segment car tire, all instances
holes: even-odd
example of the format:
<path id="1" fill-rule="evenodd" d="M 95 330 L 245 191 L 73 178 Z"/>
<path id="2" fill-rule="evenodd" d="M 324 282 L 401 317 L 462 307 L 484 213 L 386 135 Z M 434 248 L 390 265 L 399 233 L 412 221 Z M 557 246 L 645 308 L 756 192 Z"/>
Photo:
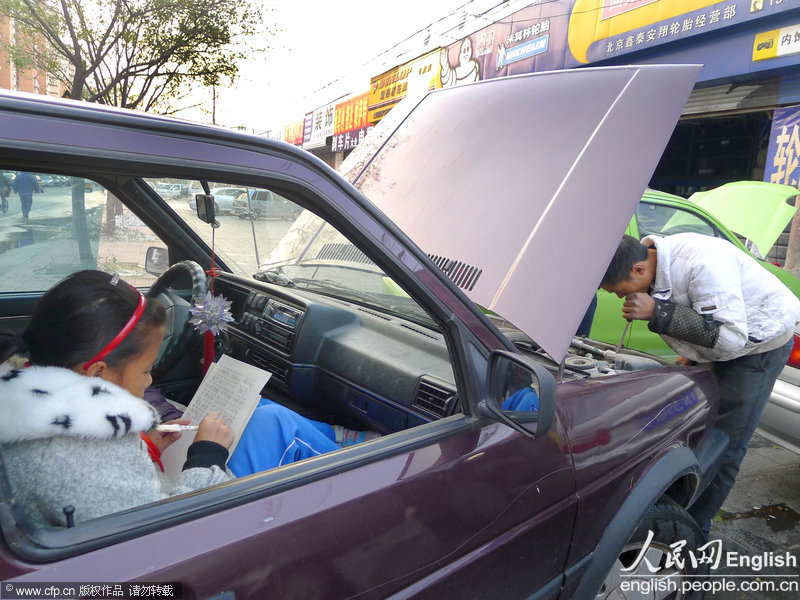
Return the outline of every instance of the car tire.
<path id="1" fill-rule="evenodd" d="M 687 578 L 693 581 L 699 581 L 708 571 L 708 566 L 699 564 L 693 567 L 690 557 L 690 550 L 698 557 L 697 548 L 705 543 L 702 530 L 685 509 L 670 499 L 666 498 L 650 508 L 625 546 L 609 572 L 605 581 L 595 596 L 596 600 L 638 598 L 648 597 L 681 600 L 700 600 L 704 595 L 702 591 L 682 591 L 680 582 Z M 671 580 L 678 580 L 678 591 L 653 591 L 652 595 L 643 595 L 640 589 L 624 589 L 633 580 L 655 582 L 656 579 Z M 640 554 L 647 540 L 650 531 L 654 532 L 645 557 L 653 567 L 661 567 L 657 573 L 652 574 L 645 560 L 640 561 L 636 569 L 629 572 L 628 576 L 623 576 L 622 569 L 630 567 Z M 683 562 L 683 568 L 673 567 L 669 569 L 665 568 L 665 560 L 672 551 L 669 545 L 686 541 L 679 554 Z M 646 577 L 635 577 L 629 575 L 642 575 Z"/>

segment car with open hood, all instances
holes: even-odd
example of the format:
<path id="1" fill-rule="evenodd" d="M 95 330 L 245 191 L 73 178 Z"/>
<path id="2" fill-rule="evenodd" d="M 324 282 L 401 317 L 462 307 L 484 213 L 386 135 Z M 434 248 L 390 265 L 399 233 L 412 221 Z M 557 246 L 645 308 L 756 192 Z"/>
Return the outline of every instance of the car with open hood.
<path id="1" fill-rule="evenodd" d="M 115 272 L 166 304 L 171 319 L 153 379 L 169 400 L 186 404 L 199 384 L 202 340 L 189 322 L 189 307 L 202 299 L 210 283 L 199 272 L 211 272 L 214 293 L 231 301 L 234 320 L 217 339 L 215 350 L 273 373 L 261 395 L 321 421 L 380 432 L 376 439 L 201 490 L 71 525 L 66 513 L 44 528 L 27 522 L 11 481 L 0 472 L 0 578 L 7 584 L 50 581 L 180 582 L 185 597 L 201 599 L 447 597 L 617 598 L 625 573 L 644 574 L 636 559 L 654 530 L 657 538 L 646 554 L 661 578 L 674 580 L 697 572 L 665 563 L 668 544 L 684 540 L 694 548 L 702 535 L 686 509 L 702 490 L 727 439 L 713 427 L 718 395 L 712 375 L 705 369 L 664 367 L 657 359 L 572 337 L 680 114 L 699 67 L 664 65 L 583 69 L 506 78 L 426 93 L 395 107 L 350 157 L 344 178 L 308 153 L 280 142 L 216 128 L 75 102 L 0 92 L 0 168 L 67 176 L 94 182 L 91 194 L 80 184 L 53 191 L 35 205 L 28 226 L 2 222 L 0 249 L 0 315 L 7 327 L 22 331 L 44 291 L 63 277 L 88 266 Z M 159 195 L 156 182 L 165 179 L 209 189 L 222 185 L 272 192 L 303 210 L 295 221 L 214 218 L 213 199 L 204 196 L 198 211 Z M 538 398 L 537 410 L 505 411 L 507 396 L 533 390 Z"/>

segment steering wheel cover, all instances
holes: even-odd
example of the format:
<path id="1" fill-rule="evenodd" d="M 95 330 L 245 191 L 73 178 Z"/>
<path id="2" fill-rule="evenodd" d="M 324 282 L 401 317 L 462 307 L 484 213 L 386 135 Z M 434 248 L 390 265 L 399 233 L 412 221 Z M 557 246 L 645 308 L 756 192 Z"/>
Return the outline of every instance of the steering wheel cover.
<path id="1" fill-rule="evenodd" d="M 202 267 L 195 261 L 185 260 L 174 264 L 157 279 L 150 288 L 147 294 L 148 298 L 155 298 L 164 294 L 169 299 L 168 291 L 172 283 L 180 276 L 188 274 L 191 279 L 191 304 L 195 305 L 205 297 L 208 289 L 208 282 L 206 274 Z M 153 369 L 160 372 L 168 371 L 187 351 L 193 338 L 197 335 L 194 328 L 189 322 L 189 314 L 179 322 L 173 322 L 171 334 L 165 344 Z M 174 303 L 165 308 L 174 308 Z"/>

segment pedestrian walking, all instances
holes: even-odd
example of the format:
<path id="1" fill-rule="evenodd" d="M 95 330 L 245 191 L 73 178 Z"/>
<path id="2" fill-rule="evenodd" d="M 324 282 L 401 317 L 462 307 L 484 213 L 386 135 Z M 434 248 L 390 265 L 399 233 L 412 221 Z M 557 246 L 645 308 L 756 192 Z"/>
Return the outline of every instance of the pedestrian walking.
<path id="1" fill-rule="evenodd" d="M 721 507 L 733 485 L 749 443 L 776 380 L 791 353 L 794 331 L 800 318 L 800 300 L 772 274 L 728 241 L 692 233 L 663 237 L 649 236 L 640 241 L 630 236 L 623 237 L 600 286 L 626 300 L 621 311 L 627 320 L 646 320 L 650 330 L 659 334 L 679 356 L 679 364 L 709 363 L 719 383 L 720 403 L 716 427 L 729 435 L 729 444 L 721 458 L 718 473 L 693 504 L 689 510 L 708 537 L 712 519 Z"/>
<path id="2" fill-rule="evenodd" d="M 11 192 L 11 186 L 8 181 L 4 174 L 0 174 L 0 209 L 4 215 L 8 210 L 8 197 Z"/>
<path id="3" fill-rule="evenodd" d="M 13 184 L 14 189 L 19 195 L 23 217 L 23 221 L 27 224 L 33 200 L 33 193 L 42 191 L 35 176 L 33 174 L 25 172 L 21 172 L 16 175 Z"/>

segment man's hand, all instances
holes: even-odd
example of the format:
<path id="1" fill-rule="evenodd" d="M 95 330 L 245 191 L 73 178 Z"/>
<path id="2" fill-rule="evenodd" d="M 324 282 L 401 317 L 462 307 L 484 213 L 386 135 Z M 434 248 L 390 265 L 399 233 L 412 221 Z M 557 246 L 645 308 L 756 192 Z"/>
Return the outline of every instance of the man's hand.
<path id="1" fill-rule="evenodd" d="M 146 433 L 151 440 L 162 452 L 181 437 L 181 432 L 162 432 L 154 429 Z M 186 425 L 191 424 L 190 420 L 182 419 L 177 419 L 166 422 L 175 424 Z"/>
<path id="2" fill-rule="evenodd" d="M 649 295 L 645 293 L 634 293 L 627 296 L 622 309 L 623 317 L 628 320 L 649 320 L 654 316 L 656 305 L 655 300 Z"/>

